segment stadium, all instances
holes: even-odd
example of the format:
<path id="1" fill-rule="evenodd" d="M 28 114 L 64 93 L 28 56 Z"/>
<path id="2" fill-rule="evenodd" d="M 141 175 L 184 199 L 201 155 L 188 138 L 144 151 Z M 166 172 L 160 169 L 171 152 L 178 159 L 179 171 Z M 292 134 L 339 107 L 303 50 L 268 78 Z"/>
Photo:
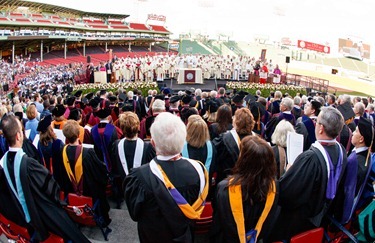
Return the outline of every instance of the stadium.
<path id="1" fill-rule="evenodd" d="M 271 40 L 269 36 L 257 35 L 247 42 L 232 40 L 229 35 L 221 34 L 215 39 L 201 33 L 181 33 L 178 38 L 172 38 L 173 34 L 166 24 L 166 15 L 149 14 L 146 21 L 129 21 L 129 14 L 122 14 L 89 12 L 50 4 L 19 0 L 0 0 L 0 75 L 1 80 L 0 95 L 4 104 L 10 105 L 14 97 L 22 96 L 28 102 L 35 99 L 43 110 L 44 103 L 36 100 L 50 95 L 58 97 L 55 102 L 67 108 L 59 116 L 52 112 L 53 118 L 65 116 L 70 117 L 74 106 L 81 105 L 80 122 L 94 125 L 100 121 L 93 112 L 99 112 L 111 107 L 111 121 L 118 120 L 122 112 L 136 112 L 138 101 L 132 97 L 153 97 L 147 108 L 147 113 L 158 95 L 172 103 L 172 97 L 178 97 L 178 102 L 189 96 L 186 103 L 189 108 L 199 107 L 199 100 L 193 101 L 189 94 L 199 90 L 213 97 L 220 91 L 234 99 L 240 97 L 240 102 L 250 102 L 261 94 L 265 98 L 273 96 L 276 91 L 281 91 L 285 97 L 305 96 L 311 98 L 332 95 L 348 98 L 372 97 L 375 92 L 375 65 L 371 64 L 370 45 L 361 40 L 345 38 L 337 39 L 337 44 L 317 43 L 303 37 L 296 39 L 284 37 L 279 40 Z M 113 178 L 109 178 L 105 195 L 110 196 L 109 205 L 110 229 L 96 222 L 93 202 L 66 207 L 68 214 L 81 225 L 79 229 L 90 242 L 139 242 L 137 223 L 132 220 L 126 205 L 115 197 Z M 7 219 L 0 210 L 0 231 L 18 242 L 29 242 L 32 237 L 28 230 Z M 194 242 L 208 242 L 212 221 L 212 207 L 203 213 L 205 217 L 199 218 Z M 52 234 L 45 242 L 63 242 L 62 237 Z M 67 137 L 61 130 L 55 134 L 62 141 L 68 143 Z M 38 120 L 24 117 L 29 113 L 24 106 L 20 119 Z M 143 140 L 150 140 L 150 126 L 145 131 Z M 87 147 L 93 150 L 96 140 L 89 135 L 91 144 Z M 98 106 L 84 115 L 84 107 Z M 257 106 L 259 126 L 261 118 L 262 107 Z M 43 158 L 43 152 L 33 138 L 30 144 L 34 143 Z M 219 104 L 210 104 L 214 112 L 218 112 Z M 102 152 L 102 158 L 106 163 L 106 156 L 112 156 L 111 151 L 106 155 Z M 130 100 L 128 106 L 119 107 L 120 103 L 126 104 L 125 100 Z M 4 143 L 6 137 L 1 134 L 0 145 Z M 99 101 L 95 103 L 93 96 L 98 96 Z M 146 117 L 139 115 L 141 123 Z M 59 196 L 66 201 L 67 195 Z M 118 121 L 116 130 L 122 125 Z M 243 96 L 235 93 L 243 91 Z M 30 138 L 30 132 L 24 134 Z M 101 151 L 108 150 L 100 146 Z M 88 218 L 81 219 L 82 214 Z"/>

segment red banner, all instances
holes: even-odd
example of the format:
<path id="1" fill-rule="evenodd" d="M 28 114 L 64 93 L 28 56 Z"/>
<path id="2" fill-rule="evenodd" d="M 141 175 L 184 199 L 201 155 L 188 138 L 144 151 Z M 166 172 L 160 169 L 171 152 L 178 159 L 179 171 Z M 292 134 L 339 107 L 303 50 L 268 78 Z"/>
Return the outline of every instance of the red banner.
<path id="1" fill-rule="evenodd" d="M 298 47 L 301 48 L 315 51 L 329 54 L 330 52 L 330 47 L 328 46 L 323 45 L 315 43 L 305 41 L 301 40 L 298 40 Z"/>
<path id="2" fill-rule="evenodd" d="M 186 70 L 185 73 L 185 83 L 195 83 L 195 81 L 196 71 L 194 70 Z"/>

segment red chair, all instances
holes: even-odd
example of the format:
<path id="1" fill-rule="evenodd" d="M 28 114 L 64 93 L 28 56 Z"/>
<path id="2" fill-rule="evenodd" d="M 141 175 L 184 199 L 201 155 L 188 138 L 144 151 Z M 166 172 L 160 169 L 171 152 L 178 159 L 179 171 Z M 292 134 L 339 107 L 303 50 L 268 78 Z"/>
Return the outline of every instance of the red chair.
<path id="1" fill-rule="evenodd" d="M 30 241 L 30 236 L 26 228 L 22 227 L 15 223 L 7 219 L 2 215 L 0 213 L 0 232 L 4 233 L 7 238 L 13 240 L 18 243 L 29 243 Z M 50 233 L 50 234 L 49 238 L 44 241 L 40 242 L 43 243 L 64 243 L 64 239 L 54 234 Z"/>
<path id="2" fill-rule="evenodd" d="M 212 207 L 211 202 L 206 202 L 206 204 L 201 215 L 200 219 L 196 220 L 195 225 L 195 234 L 204 234 L 208 233 L 211 228 L 213 220 L 212 219 L 213 210 Z"/>
<path id="3" fill-rule="evenodd" d="M 290 241 L 290 243 L 319 243 L 323 242 L 324 229 L 321 227 L 322 228 L 318 228 L 306 231 L 292 237 Z"/>
<path id="4" fill-rule="evenodd" d="M 64 208 L 73 221 L 83 225 L 91 227 L 98 226 L 102 233 L 105 240 L 108 241 L 108 235 L 112 230 L 107 226 L 103 228 L 103 219 L 95 213 L 95 208 L 98 207 L 99 201 L 97 201 L 94 205 L 91 197 L 81 196 L 73 193 L 69 193 L 67 199 L 68 205 Z"/>

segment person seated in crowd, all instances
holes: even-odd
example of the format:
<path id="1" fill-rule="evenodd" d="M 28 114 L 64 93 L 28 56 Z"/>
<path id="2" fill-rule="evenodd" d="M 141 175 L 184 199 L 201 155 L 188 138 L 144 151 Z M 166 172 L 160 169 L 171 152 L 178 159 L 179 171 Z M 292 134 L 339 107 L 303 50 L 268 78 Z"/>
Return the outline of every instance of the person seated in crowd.
<path id="1" fill-rule="evenodd" d="M 156 117 L 154 122 L 151 127 L 152 143 L 155 148 L 157 156 L 149 163 L 138 168 L 133 169 L 125 179 L 125 198 L 128 210 L 130 215 L 133 220 L 138 222 L 138 234 L 141 242 L 155 242 L 156 238 L 158 242 L 171 242 L 175 241 L 184 242 L 193 242 L 193 233 L 192 228 L 194 219 L 198 219 L 203 210 L 204 204 L 208 191 L 208 173 L 203 164 L 197 161 L 184 158 L 180 156 L 186 137 L 186 127 L 179 117 L 167 112 L 163 112 Z"/>
<path id="2" fill-rule="evenodd" d="M 252 239 L 256 239 L 255 242 L 270 242 L 269 238 L 272 234 L 272 229 L 279 212 L 278 201 L 278 183 L 275 179 L 276 173 L 276 168 L 274 156 L 271 147 L 262 139 L 257 136 L 247 136 L 242 139 L 239 157 L 233 169 L 233 174 L 218 184 L 215 212 L 213 222 L 213 242 L 245 242 L 249 233 Z"/>
<path id="3" fill-rule="evenodd" d="M 217 172 L 217 176 L 216 183 L 221 181 L 231 174 L 231 171 L 234 165 L 238 158 L 239 152 L 239 146 L 243 138 L 248 135 L 253 135 L 252 131 L 255 123 L 252 115 L 249 109 L 243 108 L 237 110 L 234 116 L 233 121 L 233 129 L 228 132 L 224 133 L 212 141 L 215 147 L 217 152 L 217 156 L 215 165 L 212 165 L 215 170 L 214 172 Z"/>
<path id="4" fill-rule="evenodd" d="M 51 175 L 48 170 L 37 161 L 27 156 L 22 150 L 23 136 L 21 123 L 15 116 L 9 115 L 3 119 L 2 123 L 4 135 L 9 145 L 9 150 L 3 157 L 1 161 L 8 186 L 13 190 L 10 194 L 9 202 L 19 205 L 18 208 L 22 211 L 17 213 L 22 215 L 22 219 L 26 222 L 20 225 L 29 224 L 28 229 L 31 229 L 30 233 L 36 241 L 42 241 L 46 240 L 51 232 L 61 237 L 66 241 L 80 242 L 90 242 L 80 231 L 67 215 L 65 211 L 61 206 L 66 204 L 59 199 L 60 187 Z"/>
<path id="5" fill-rule="evenodd" d="M 106 196 L 106 188 L 108 180 L 106 166 L 98 157 L 93 149 L 89 148 L 85 148 L 80 144 L 79 135 L 80 126 L 77 121 L 72 120 L 68 120 L 63 129 L 63 133 L 66 138 L 68 143 L 62 150 L 62 161 L 64 172 L 62 175 L 61 180 L 58 181 L 66 195 L 69 193 L 74 193 L 85 196 L 92 197 L 94 203 L 99 199 L 99 206 L 97 209 L 97 214 L 103 216 L 104 220 L 102 227 L 106 227 L 110 224 L 111 220 L 108 214 L 110 209 Z"/>

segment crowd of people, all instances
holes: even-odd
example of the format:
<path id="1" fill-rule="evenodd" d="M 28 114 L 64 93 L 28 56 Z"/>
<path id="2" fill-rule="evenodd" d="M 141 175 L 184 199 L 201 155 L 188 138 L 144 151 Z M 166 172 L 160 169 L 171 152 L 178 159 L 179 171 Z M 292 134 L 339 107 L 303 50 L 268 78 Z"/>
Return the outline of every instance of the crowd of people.
<path id="1" fill-rule="evenodd" d="M 61 191 L 66 195 L 72 193 L 89 197 L 101 205 L 94 210 L 101 217 L 102 227 L 110 226 L 112 220 L 109 215 L 108 187 L 119 209 L 124 199 L 131 218 L 138 223 L 138 234 L 141 242 L 174 242 L 193 242 L 195 223 L 202 213 L 206 201 L 211 201 L 213 208 L 213 223 L 209 236 L 212 242 L 242 242 L 249 237 L 267 242 L 286 240 L 303 231 L 329 224 L 326 216 L 330 215 L 343 224 L 354 218 L 353 209 L 365 207 L 374 197 L 373 180 L 375 173 L 370 156 L 374 149 L 374 102 L 371 97 L 366 98 L 328 95 L 297 95 L 293 97 L 277 91 L 264 98 L 260 89 L 254 95 L 243 91 L 227 91 L 223 88 L 206 92 L 191 89 L 175 93 L 165 86 L 160 92 L 151 89 L 145 98 L 139 90 L 108 92 L 104 90 L 83 95 L 82 91 L 73 92 L 74 77 L 77 73 L 90 72 L 94 70 L 107 71 L 107 81 L 151 80 L 174 76 L 179 67 L 201 67 L 210 78 L 236 79 L 258 71 L 277 72 L 271 61 L 262 63 L 254 59 L 199 55 L 171 56 L 156 55 L 152 57 L 117 58 L 95 67 L 90 64 L 86 70 L 83 64 L 48 66 L 30 65 L 20 56 L 15 64 L 3 63 L 2 81 L 9 82 L 18 76 L 18 89 L 11 98 L 4 98 L 0 107 L 0 157 L 0 201 L 9 203 L 0 203 L 0 213 L 10 220 L 26 228 L 35 241 L 44 241 L 51 232 L 73 242 L 89 242 L 63 210 L 67 203 L 60 197 Z M 287 132 L 303 134 L 303 151 L 292 164 L 287 160 Z M 129 73 L 121 72 L 122 68 L 133 70 Z"/>
<path id="2" fill-rule="evenodd" d="M 0 213 L 27 229 L 34 239 L 42 242 L 51 232 L 73 242 L 89 242 L 63 210 L 65 203 L 58 193 L 83 195 L 101 203 L 95 212 L 102 217 L 103 228 L 111 224 L 107 192 L 109 187 L 118 208 L 125 199 L 131 218 L 138 223 L 138 234 L 141 242 L 193 242 L 195 222 L 200 217 L 206 201 L 211 201 L 214 210 L 212 227 L 209 233 L 212 242 L 242 242 L 249 237 L 267 242 L 286 240 L 301 232 L 328 224 L 326 216 L 330 215 L 344 224 L 354 216 L 350 213 L 357 204 L 364 208 L 374 197 L 372 166 L 370 156 L 374 149 L 374 106 L 372 98 L 326 95 L 298 95 L 291 97 L 278 91 L 265 98 L 259 89 L 254 95 L 243 91 L 227 91 L 223 88 L 204 93 L 199 89 L 181 91 L 176 94 L 166 86 L 160 93 L 151 89 L 144 98 L 139 90 L 109 92 L 102 90 L 84 95 L 79 91 L 74 92 L 67 88 L 48 93 L 38 87 L 32 95 L 21 89 L 13 98 L 3 102 L 0 108 L 1 126 L 0 153 L 2 157 L 0 176 L 1 181 L 0 200 L 12 202 L 11 206 L 0 205 Z M 288 132 L 303 134 L 303 151 L 292 164 L 288 161 L 286 140 Z"/>

